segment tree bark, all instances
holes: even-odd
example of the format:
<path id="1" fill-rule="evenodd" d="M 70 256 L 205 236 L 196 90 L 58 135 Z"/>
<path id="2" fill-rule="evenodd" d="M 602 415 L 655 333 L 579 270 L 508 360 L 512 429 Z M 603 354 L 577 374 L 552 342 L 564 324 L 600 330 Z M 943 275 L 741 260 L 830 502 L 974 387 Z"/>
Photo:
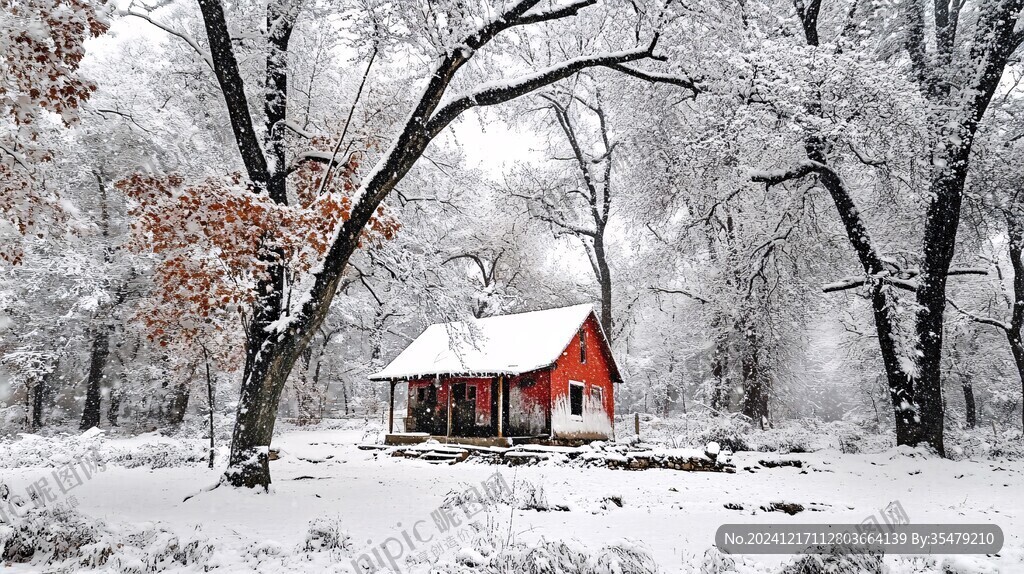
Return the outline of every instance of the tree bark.
<path id="1" fill-rule="evenodd" d="M 715 348 L 712 359 L 711 371 L 713 387 L 711 391 L 710 402 L 713 415 L 717 415 L 728 409 L 727 399 L 728 395 L 728 337 L 721 333 L 716 341 Z"/>
<path id="2" fill-rule="evenodd" d="M 31 425 L 33 429 L 38 429 L 44 426 L 45 421 L 44 412 L 47 396 L 51 390 L 50 385 L 51 378 L 56 374 L 58 366 L 56 364 L 53 370 L 43 375 L 31 389 L 31 404 L 32 408 L 31 421 Z"/>
<path id="3" fill-rule="evenodd" d="M 613 333 L 612 290 L 612 282 L 610 268 L 608 264 L 606 252 L 604 244 L 603 227 L 599 235 L 595 237 L 594 244 L 594 255 L 598 266 L 599 274 L 598 279 L 600 284 L 601 304 L 601 314 L 600 316 L 601 326 L 610 343 Z"/>
<path id="4" fill-rule="evenodd" d="M 86 430 L 100 425 L 101 417 L 101 385 L 104 378 L 104 372 L 109 354 L 109 328 L 104 325 L 97 328 L 94 333 L 90 357 L 90 365 L 86 383 L 86 396 L 79 430 Z"/>
<path id="5" fill-rule="evenodd" d="M 190 396 L 191 381 L 192 377 L 190 374 L 189 380 L 177 384 L 172 390 L 169 397 L 167 412 L 167 423 L 171 425 L 180 425 L 184 420 L 187 413 Z"/>
<path id="6" fill-rule="evenodd" d="M 119 420 L 120 408 L 124 391 L 124 381 L 125 377 L 122 377 L 122 384 L 116 388 L 112 388 L 110 391 L 109 401 L 107 413 L 107 418 L 112 427 L 116 427 L 119 426 Z"/>
<path id="7" fill-rule="evenodd" d="M 43 410 L 44 406 L 44 382 L 41 380 L 32 387 L 32 414 L 31 425 L 33 429 L 40 429 L 44 424 Z"/>
<path id="8" fill-rule="evenodd" d="M 965 403 L 965 411 L 966 427 L 973 430 L 977 424 L 977 415 L 976 402 L 973 387 L 973 383 L 970 373 L 965 373 L 962 377 L 962 387 Z"/>
<path id="9" fill-rule="evenodd" d="M 755 329 L 746 325 L 744 336 L 746 344 L 742 361 L 742 368 L 744 399 L 742 413 L 753 421 L 763 430 L 768 416 L 768 407 L 769 391 L 760 363 L 760 347 L 761 341 Z"/>

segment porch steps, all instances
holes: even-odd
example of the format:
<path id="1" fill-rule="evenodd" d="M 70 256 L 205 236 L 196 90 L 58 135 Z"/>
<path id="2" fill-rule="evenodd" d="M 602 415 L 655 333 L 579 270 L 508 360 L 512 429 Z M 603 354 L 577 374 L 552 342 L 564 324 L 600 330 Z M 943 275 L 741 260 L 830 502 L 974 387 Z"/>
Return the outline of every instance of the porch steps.
<path id="1" fill-rule="evenodd" d="M 468 451 L 453 452 L 439 451 L 435 451 L 431 450 L 421 454 L 418 458 L 427 462 L 435 464 L 454 464 L 465 460 L 469 455 Z"/>

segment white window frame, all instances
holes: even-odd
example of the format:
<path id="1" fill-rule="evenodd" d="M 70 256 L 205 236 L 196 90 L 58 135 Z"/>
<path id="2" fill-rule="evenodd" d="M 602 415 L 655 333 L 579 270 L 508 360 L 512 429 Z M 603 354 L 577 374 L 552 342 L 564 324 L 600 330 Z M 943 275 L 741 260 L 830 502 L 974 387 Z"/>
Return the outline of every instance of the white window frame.
<path id="1" fill-rule="evenodd" d="M 587 410 L 585 405 L 587 400 L 586 385 L 584 382 L 569 380 L 569 415 L 571 420 L 578 421 L 583 421 L 583 414 Z M 579 386 L 582 390 L 581 413 L 579 416 L 572 413 L 572 386 Z"/>
<path id="2" fill-rule="evenodd" d="M 602 386 L 594 384 L 596 385 L 591 385 L 590 396 L 591 400 L 594 400 L 594 393 L 596 390 L 599 395 L 597 403 L 601 410 L 604 410 L 603 400 L 604 390 Z"/>

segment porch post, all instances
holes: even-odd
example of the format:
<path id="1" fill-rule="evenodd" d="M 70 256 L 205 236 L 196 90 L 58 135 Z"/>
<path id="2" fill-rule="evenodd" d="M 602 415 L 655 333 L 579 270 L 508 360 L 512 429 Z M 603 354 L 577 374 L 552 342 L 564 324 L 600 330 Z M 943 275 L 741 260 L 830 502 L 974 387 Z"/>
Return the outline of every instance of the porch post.
<path id="1" fill-rule="evenodd" d="M 444 385 L 445 385 L 447 409 L 447 427 L 446 436 L 450 438 L 452 429 L 452 398 L 451 380 L 446 378 Z"/>
<path id="2" fill-rule="evenodd" d="M 503 438 L 503 398 L 504 376 L 499 374 L 498 381 L 498 417 L 497 432 L 498 438 Z"/>
<path id="3" fill-rule="evenodd" d="M 393 435 L 394 429 L 394 409 L 395 387 L 397 383 L 396 381 L 390 381 L 389 406 L 389 418 L 388 433 Z"/>

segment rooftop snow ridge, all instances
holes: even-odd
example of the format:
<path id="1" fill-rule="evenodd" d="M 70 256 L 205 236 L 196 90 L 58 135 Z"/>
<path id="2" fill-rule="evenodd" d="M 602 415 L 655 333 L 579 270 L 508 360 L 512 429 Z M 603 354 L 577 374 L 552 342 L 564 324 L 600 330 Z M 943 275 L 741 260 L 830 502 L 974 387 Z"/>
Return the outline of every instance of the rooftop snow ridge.
<path id="1" fill-rule="evenodd" d="M 490 317 L 475 320 L 435 324 L 430 326 L 384 369 L 370 376 L 371 380 L 403 379 L 439 375 L 481 375 L 520 374 L 549 366 L 555 362 L 584 322 L 595 311 L 592 304 L 583 304 L 565 307 Z"/>

